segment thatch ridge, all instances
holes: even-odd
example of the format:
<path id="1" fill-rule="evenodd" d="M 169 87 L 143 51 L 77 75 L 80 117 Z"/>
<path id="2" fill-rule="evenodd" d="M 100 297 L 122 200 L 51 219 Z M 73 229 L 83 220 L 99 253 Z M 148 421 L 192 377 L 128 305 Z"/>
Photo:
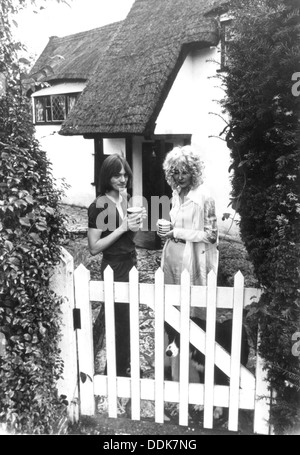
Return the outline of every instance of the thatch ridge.
<path id="1" fill-rule="evenodd" d="M 211 3 L 205 12 L 204 15 L 220 15 L 228 11 L 232 2 L 232 0 L 216 0 L 212 2 Z"/>
<path id="2" fill-rule="evenodd" d="M 127 17 L 123 22 L 106 52 L 102 54 L 97 67 L 86 88 L 81 95 L 77 104 L 59 132 L 64 135 L 89 134 L 136 134 L 147 135 L 154 131 L 156 118 L 188 50 L 192 46 L 199 48 L 217 45 L 219 38 L 219 31 L 215 19 L 204 15 L 216 1 L 208 0 L 136 0 Z"/>

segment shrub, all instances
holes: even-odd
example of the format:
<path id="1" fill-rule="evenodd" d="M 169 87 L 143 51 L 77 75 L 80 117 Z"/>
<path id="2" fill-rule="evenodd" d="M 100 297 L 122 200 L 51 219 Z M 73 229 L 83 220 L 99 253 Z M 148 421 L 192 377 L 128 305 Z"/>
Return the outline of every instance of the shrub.
<path id="1" fill-rule="evenodd" d="M 239 270 L 243 274 L 245 287 L 257 287 L 257 280 L 254 275 L 253 265 L 250 261 L 246 250 L 244 246 L 236 242 L 221 240 L 219 244 L 219 257 L 218 280 L 218 286 L 232 287 L 234 284 L 234 276 Z"/>
<path id="2" fill-rule="evenodd" d="M 4 335 L 6 343 L 5 351 L 0 359 L 0 422 L 5 424 L 9 432 L 39 434 L 52 433 L 57 414 L 60 416 L 65 404 L 63 397 L 58 397 L 56 386 L 57 379 L 62 375 L 63 365 L 59 355 L 60 321 L 60 299 L 49 288 L 49 281 L 53 267 L 60 259 L 60 245 L 64 236 L 64 220 L 58 209 L 58 204 L 61 198 L 61 192 L 56 189 L 51 173 L 50 165 L 34 137 L 34 133 L 29 100 L 23 94 L 20 79 L 20 70 L 16 55 L 17 46 L 11 40 L 7 18 L 7 4 L 1 3 L 2 22 L 0 51 L 1 59 L 1 68 L 7 78 L 7 90 L 0 98 L 0 123 L 1 127 L 0 144 L 0 334 Z"/>
<path id="3" fill-rule="evenodd" d="M 233 189 L 232 194 L 234 203 L 240 215 L 241 236 L 254 267 L 255 274 L 264 292 L 259 304 L 251 309 L 252 320 L 260 323 L 262 331 L 260 354 L 265 358 L 270 385 L 277 393 L 276 402 L 271 411 L 271 420 L 277 433 L 283 433 L 287 428 L 299 423 L 299 379 L 300 375 L 299 358 L 292 352 L 293 336 L 299 329 L 300 316 L 299 283 L 300 208 L 299 193 L 299 97 L 292 95 L 292 77 L 298 65 L 299 51 L 298 41 L 299 29 L 299 3 L 292 0 L 252 0 L 248 2 L 236 0 L 232 27 L 233 37 L 228 50 L 229 66 L 224 78 L 227 93 L 223 105 L 230 116 L 226 139 L 231 152 L 233 173 L 232 182 Z"/>

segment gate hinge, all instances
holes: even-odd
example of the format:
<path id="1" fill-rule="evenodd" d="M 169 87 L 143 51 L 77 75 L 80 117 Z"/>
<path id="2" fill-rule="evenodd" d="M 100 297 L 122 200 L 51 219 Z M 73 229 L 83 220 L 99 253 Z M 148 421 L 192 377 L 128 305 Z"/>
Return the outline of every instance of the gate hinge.
<path id="1" fill-rule="evenodd" d="M 81 329 L 81 318 L 80 309 L 75 309 L 77 308 L 73 309 L 73 322 L 74 330 L 79 329 Z"/>

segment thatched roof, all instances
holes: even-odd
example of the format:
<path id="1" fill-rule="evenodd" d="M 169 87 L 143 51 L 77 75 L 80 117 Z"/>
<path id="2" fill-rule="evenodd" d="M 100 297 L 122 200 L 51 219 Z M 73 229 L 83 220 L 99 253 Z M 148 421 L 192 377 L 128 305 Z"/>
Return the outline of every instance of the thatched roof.
<path id="1" fill-rule="evenodd" d="M 99 28 L 63 37 L 51 37 L 47 45 L 30 72 L 31 76 L 35 75 L 38 81 L 48 81 L 60 79 L 82 79 L 86 80 L 90 78 L 99 60 L 105 52 L 111 41 L 121 25 L 121 21 Z"/>
<path id="2" fill-rule="evenodd" d="M 210 1 L 210 5 L 205 14 L 206 15 L 216 15 L 214 14 L 220 15 L 228 11 L 230 7 L 232 0 L 215 0 L 211 2 Z"/>
<path id="3" fill-rule="evenodd" d="M 214 18 L 206 15 L 211 6 L 215 7 L 217 1 L 209 0 L 136 0 L 127 17 L 121 24 L 118 32 L 105 52 L 99 59 L 98 66 L 67 120 L 63 125 L 60 134 L 66 135 L 99 134 L 105 135 L 114 134 L 133 134 L 148 135 L 154 131 L 156 118 L 163 104 L 188 51 L 193 46 L 199 48 L 216 45 L 219 39 L 218 27 Z"/>

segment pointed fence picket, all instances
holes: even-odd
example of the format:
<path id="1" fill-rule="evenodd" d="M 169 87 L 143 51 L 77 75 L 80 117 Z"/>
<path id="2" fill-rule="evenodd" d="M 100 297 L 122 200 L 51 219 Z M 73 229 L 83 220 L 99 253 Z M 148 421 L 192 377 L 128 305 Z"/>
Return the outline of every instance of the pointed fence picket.
<path id="1" fill-rule="evenodd" d="M 216 308 L 216 276 L 212 271 L 208 276 L 207 310 L 206 315 L 206 350 L 211 353 L 210 356 L 206 356 L 204 383 L 205 392 L 204 401 L 204 428 L 213 428 L 213 413 L 214 391 L 214 375 L 215 353 L 214 344 L 215 346 Z"/>
<path id="2" fill-rule="evenodd" d="M 138 272 L 135 267 L 130 271 L 129 292 L 130 314 L 130 335 L 131 357 L 130 372 L 131 370 L 131 395 L 132 417 L 133 420 L 140 420 L 140 357 L 139 334 L 139 299 L 138 276 Z"/>
<path id="3" fill-rule="evenodd" d="M 164 423 L 164 403 L 169 402 L 179 404 L 179 425 L 188 425 L 188 404 L 204 405 L 204 428 L 213 428 L 213 408 L 216 406 L 229 408 L 228 430 L 237 431 L 239 409 L 254 410 L 254 432 L 267 434 L 269 430 L 268 419 L 270 396 L 262 369 L 261 359 L 257 356 L 256 372 L 255 376 L 239 362 L 240 357 L 243 308 L 259 298 L 261 290 L 253 288 L 244 288 L 244 280 L 240 271 L 236 274 L 233 288 L 217 287 L 215 273 L 209 272 L 207 286 L 190 286 L 190 278 L 188 272 L 184 271 L 181 278 L 181 285 L 165 285 L 162 269 L 156 271 L 154 284 L 139 283 L 137 270 L 133 268 L 130 273 L 129 283 L 114 282 L 112 269 L 107 267 L 104 274 L 104 281 L 90 281 L 89 272 L 81 264 L 74 272 L 75 295 L 76 307 L 81 309 L 81 327 L 78 331 L 78 344 L 81 414 L 91 415 L 95 414 L 95 395 L 106 395 L 108 399 L 108 416 L 117 418 L 117 397 L 131 398 L 131 418 L 140 421 L 141 400 L 152 400 L 155 405 L 155 422 Z M 130 305 L 131 377 L 117 377 L 116 369 L 114 308 L 114 302 L 122 302 Z M 154 333 L 155 337 L 154 360 L 155 379 L 140 378 L 139 305 L 148 305 L 154 312 Z M 94 374 L 93 357 L 92 314 L 91 301 L 104 302 L 107 369 L 107 375 Z M 164 381 L 164 324 L 165 320 L 181 333 L 179 381 Z M 232 351 L 230 356 L 215 340 L 216 309 L 233 309 Z M 189 342 L 206 355 L 206 363 L 204 383 L 189 383 Z M 192 307 L 206 308 L 207 327 L 205 332 L 190 319 L 190 311 Z M 228 386 L 214 385 L 214 368 L 215 364 L 231 378 Z"/>
<path id="4" fill-rule="evenodd" d="M 155 273 L 155 291 L 154 300 L 155 322 L 155 375 L 155 421 L 158 423 L 164 423 L 164 335 L 161 328 L 164 324 L 164 316 L 165 310 L 163 302 L 164 302 L 164 279 L 162 273 Z"/>
<path id="5" fill-rule="evenodd" d="M 186 269 L 184 270 L 181 277 L 181 285 L 180 289 L 181 293 L 180 322 L 180 355 L 179 359 L 180 363 L 179 386 L 179 424 L 187 426 L 188 424 L 188 415 L 189 393 L 189 342 L 190 302 L 190 276 Z"/>
<path id="6" fill-rule="evenodd" d="M 105 316 L 106 340 L 107 375 L 108 379 L 107 385 L 108 407 L 108 411 L 109 417 L 116 418 L 117 416 L 117 385 L 116 362 L 116 354 L 115 331 L 115 322 L 114 299 L 114 291 L 113 272 L 111 268 L 108 266 L 104 272 L 104 293 L 105 297 L 104 300 Z"/>

